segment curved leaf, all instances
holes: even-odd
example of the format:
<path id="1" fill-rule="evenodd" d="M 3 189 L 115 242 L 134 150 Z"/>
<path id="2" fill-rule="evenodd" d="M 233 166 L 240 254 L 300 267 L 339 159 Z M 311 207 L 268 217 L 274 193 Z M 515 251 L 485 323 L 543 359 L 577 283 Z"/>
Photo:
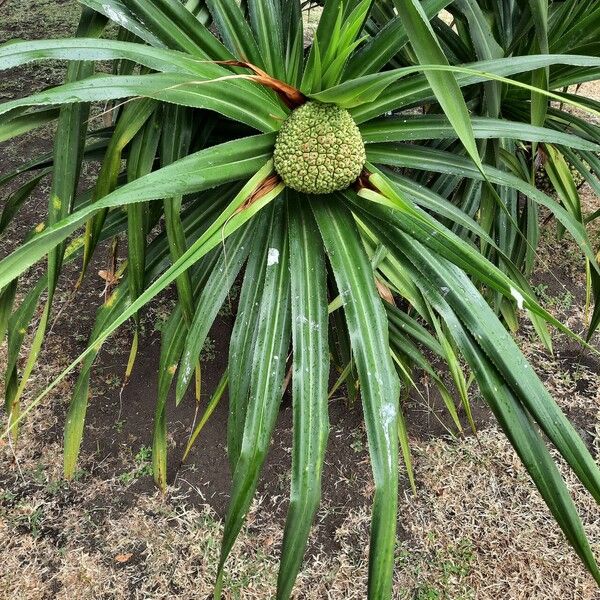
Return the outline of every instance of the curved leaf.
<path id="1" fill-rule="evenodd" d="M 456 132 L 448 120 L 442 116 L 436 115 L 404 115 L 377 119 L 360 125 L 361 134 L 365 143 L 410 141 L 434 139 L 446 140 L 456 138 Z M 517 140 L 543 142 L 563 145 L 573 148 L 600 152 L 600 145 L 575 135 L 543 127 L 538 127 L 525 123 L 503 119 L 496 119 L 485 117 L 471 117 L 471 121 L 475 138 L 480 139 L 509 138 Z"/>
<path id="2" fill-rule="evenodd" d="M 196 153 L 130 183 L 116 190 L 101 200 L 72 214 L 55 225 L 47 228 L 0 262 L 0 289 L 35 263 L 82 224 L 101 209 L 125 205 L 136 202 L 159 199 L 178 194 L 185 194 L 213 187 L 252 175 L 270 157 L 274 136 L 266 134 L 219 145 Z"/>
<path id="3" fill-rule="evenodd" d="M 23 107 L 67 104 L 113 100 L 127 98 L 147 98 L 179 105 L 212 110 L 265 132 L 277 130 L 282 120 L 286 118 L 286 111 L 254 83 L 225 71 L 225 75 L 216 78 L 170 73 L 162 73 L 146 75 L 102 75 L 88 78 L 80 82 L 67 84 L 23 98 L 0 104 L 0 114 L 10 118 L 10 112 Z"/>

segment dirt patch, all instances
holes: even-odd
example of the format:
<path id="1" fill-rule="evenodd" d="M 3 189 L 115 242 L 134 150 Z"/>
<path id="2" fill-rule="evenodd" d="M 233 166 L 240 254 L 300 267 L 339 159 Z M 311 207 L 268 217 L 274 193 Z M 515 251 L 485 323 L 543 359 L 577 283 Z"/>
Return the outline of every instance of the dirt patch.
<path id="1" fill-rule="evenodd" d="M 156 396 L 155 376 L 159 353 L 159 339 L 155 336 L 146 342 L 127 386 L 121 391 L 119 385 L 127 355 L 117 355 L 98 363 L 104 377 L 116 383 L 104 394 L 94 394 L 88 413 L 88 426 L 82 451 L 82 467 L 103 462 L 105 473 L 127 484 L 129 501 L 133 504 L 140 493 L 153 493 L 153 483 L 148 472 L 152 432 L 149 426 L 153 419 Z M 168 462 L 169 482 L 188 495 L 189 502 L 196 506 L 208 504 L 222 519 L 228 507 L 231 478 L 226 448 L 228 408 L 226 394 L 205 427 L 185 464 L 181 464 L 181 457 L 197 414 L 194 396 L 189 392 L 178 408 L 171 396 L 168 411 L 168 425 L 170 449 Z M 330 550 L 337 548 L 334 534 L 349 510 L 364 505 L 370 495 L 371 481 L 366 439 L 360 405 L 350 406 L 345 398 L 337 398 L 330 403 L 331 429 L 323 478 L 323 499 L 333 510 L 321 529 L 322 536 L 316 541 Z M 274 436 L 257 493 L 270 500 L 269 510 L 277 523 L 283 526 L 288 503 L 292 440 L 293 436 L 291 398 L 288 391 L 284 396 Z M 203 361 L 203 387 L 207 399 L 218 384 L 227 353 L 232 318 L 220 318 L 209 335 L 212 342 L 210 356 Z M 198 407 L 201 415 L 205 402 Z"/>

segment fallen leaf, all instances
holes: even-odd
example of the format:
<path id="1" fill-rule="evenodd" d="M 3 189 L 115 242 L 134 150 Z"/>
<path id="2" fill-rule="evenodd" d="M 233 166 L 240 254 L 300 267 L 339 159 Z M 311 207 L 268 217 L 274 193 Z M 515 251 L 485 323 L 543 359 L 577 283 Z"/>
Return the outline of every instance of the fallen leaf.
<path id="1" fill-rule="evenodd" d="M 133 553 L 126 553 L 124 554 L 120 554 L 116 555 L 114 561 L 120 563 L 124 563 L 129 561 L 133 555 Z"/>

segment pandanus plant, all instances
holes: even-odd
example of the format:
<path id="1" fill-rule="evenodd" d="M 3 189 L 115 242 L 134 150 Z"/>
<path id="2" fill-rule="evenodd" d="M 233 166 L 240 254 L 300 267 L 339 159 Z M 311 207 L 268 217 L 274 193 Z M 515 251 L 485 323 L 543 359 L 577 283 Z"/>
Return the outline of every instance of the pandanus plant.
<path id="1" fill-rule="evenodd" d="M 16 435 L 20 421 L 71 369 L 80 368 L 65 424 L 64 476 L 73 476 L 83 434 L 93 363 L 103 343 L 124 323 L 133 320 L 134 333 L 128 375 L 138 350 L 141 308 L 173 283 L 179 299 L 162 331 L 153 448 L 154 477 L 161 488 L 167 485 L 167 402 L 172 386 L 178 404 L 201 375 L 199 355 L 213 321 L 238 277 L 242 282 L 226 371 L 192 440 L 227 388 L 229 407 L 227 447 L 233 480 L 214 595 L 220 598 L 225 564 L 252 500 L 274 428 L 288 368 L 291 372 L 294 430 L 290 502 L 281 553 L 277 598 L 290 598 L 320 497 L 320 482 L 327 442 L 329 383 L 361 398 L 374 480 L 368 594 L 371 599 L 391 598 L 400 456 L 414 486 L 403 403 L 414 383 L 411 372 L 421 369 L 434 381 L 457 428 L 462 432 L 461 410 L 472 427 L 466 366 L 572 547 L 599 583 L 600 573 L 572 500 L 547 446 L 551 442 L 596 500 L 600 502 L 600 472 L 589 451 L 521 353 L 511 334 L 521 317 L 529 319 L 543 342 L 550 348 L 549 324 L 596 351 L 540 306 L 525 276 L 534 265 L 541 216 L 555 218 L 560 235 L 571 235 L 582 251 L 594 296 L 598 296 L 599 269 L 586 227 L 571 169 L 576 168 L 598 192 L 600 130 L 571 108 L 598 113 L 599 105 L 562 88 L 598 78 L 598 3 L 578 0 L 572 2 L 476 0 L 325 0 L 315 36 L 305 41 L 300 0 L 151 0 L 86 0 L 77 34 L 71 39 L 11 42 L 0 47 L 0 69 L 46 59 L 70 60 L 65 84 L 1 104 L 0 139 L 5 140 L 56 121 L 54 153 L 33 158 L 0 178 L 2 187 L 29 173 L 6 200 L 0 224 L 4 231 L 44 176 L 52 180 L 46 216 L 15 251 L 0 262 L 0 332 L 8 337 L 6 384 L 7 434 Z M 81 260 L 81 281 L 99 244 L 126 233 L 128 259 L 107 276 L 115 284 L 97 315 L 88 348 L 23 411 L 20 402 L 48 331 L 59 276 L 65 263 Z M 47 256 L 47 270 L 16 304 L 18 277 Z M 41 312 L 24 365 L 17 361 L 27 329 L 39 304 Z M 533 184 L 542 164 L 559 198 L 540 193 Z M 78 191 L 82 164 L 100 163 L 91 188 Z M 433 360 L 445 362 L 457 395 L 457 406 Z M 103 128 L 89 111 L 98 105 L 111 120 Z M 118 25 L 118 35 L 102 39 L 108 20 Z M 599 319 L 597 308 L 590 322 L 588 341 Z M 96 72 L 99 61 L 112 65 L 112 72 Z M 438 16 L 445 7 L 453 22 Z"/>

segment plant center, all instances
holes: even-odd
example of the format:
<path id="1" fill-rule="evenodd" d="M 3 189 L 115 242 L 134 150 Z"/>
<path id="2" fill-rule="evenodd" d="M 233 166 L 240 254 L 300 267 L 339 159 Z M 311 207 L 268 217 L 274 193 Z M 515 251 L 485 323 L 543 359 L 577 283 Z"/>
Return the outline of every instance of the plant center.
<path id="1" fill-rule="evenodd" d="M 357 179 L 361 172 L 366 160 L 365 150 L 359 129 L 348 111 L 335 105 L 315 102 L 308 102 L 292 112 L 283 124 L 276 139 L 274 155 L 274 166 L 284 183 L 292 189 L 309 194 L 324 194 L 347 188 Z"/>

